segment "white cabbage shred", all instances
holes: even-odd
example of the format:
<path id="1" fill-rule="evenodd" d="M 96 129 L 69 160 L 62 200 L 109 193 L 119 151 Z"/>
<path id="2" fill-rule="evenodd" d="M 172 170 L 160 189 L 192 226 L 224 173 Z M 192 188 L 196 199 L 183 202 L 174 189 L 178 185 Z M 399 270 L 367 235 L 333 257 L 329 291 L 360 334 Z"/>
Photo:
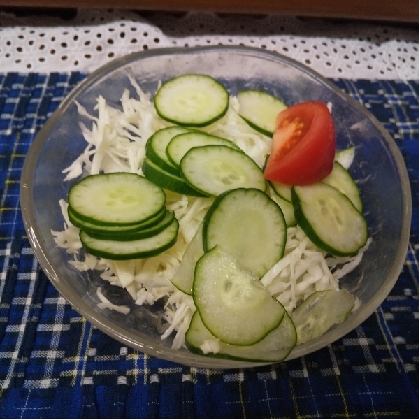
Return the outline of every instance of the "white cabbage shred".
<path id="1" fill-rule="evenodd" d="M 96 257 L 82 252 L 78 229 L 69 222 L 67 211 L 68 204 L 63 200 L 59 202 L 64 218 L 63 231 L 52 231 L 57 246 L 65 249 L 74 258 L 69 262 L 80 271 L 99 270 L 102 279 L 126 289 L 138 305 L 153 305 L 158 299 L 166 298 L 164 319 L 168 326 L 160 338 L 164 339 L 174 335 L 172 347 L 178 349 L 185 345 L 185 335 L 195 308 L 192 297 L 183 293 L 172 285 L 171 279 L 182 261 L 182 255 L 197 230 L 213 200 L 212 198 L 199 198 L 167 192 L 167 208 L 174 211 L 179 223 L 179 236 L 175 245 L 161 254 L 151 258 L 126 261 L 114 261 Z M 156 130 L 172 125 L 159 118 L 149 95 L 143 92 L 131 76 L 131 82 L 139 98 L 130 98 L 128 90 L 123 92 L 120 109 L 109 106 L 103 97 L 99 96 L 95 109 L 97 116 L 90 115 L 81 105 L 77 104 L 80 116 L 91 124 L 80 123 L 80 128 L 87 144 L 83 153 L 68 167 L 63 170 L 66 182 L 86 175 L 122 171 L 142 174 L 141 169 L 145 154 L 145 142 Z M 361 260 L 363 251 L 353 258 L 337 258 L 329 257 L 309 240 L 299 226 L 288 228 L 288 235 L 284 257 L 268 271 L 261 281 L 275 298 L 279 300 L 288 311 L 292 311 L 299 303 L 314 291 L 332 289 L 338 289 L 340 278 L 353 269 Z M 221 120 L 203 129 L 212 134 L 227 138 L 234 142 L 262 167 L 266 156 L 270 151 L 270 138 L 256 132 L 239 117 L 237 98 L 231 97 L 229 109 Z M 129 307 L 113 305 L 98 288 L 97 294 L 101 307 L 128 313 Z M 203 342 L 203 353 L 219 351 L 219 342 L 215 339 Z"/>

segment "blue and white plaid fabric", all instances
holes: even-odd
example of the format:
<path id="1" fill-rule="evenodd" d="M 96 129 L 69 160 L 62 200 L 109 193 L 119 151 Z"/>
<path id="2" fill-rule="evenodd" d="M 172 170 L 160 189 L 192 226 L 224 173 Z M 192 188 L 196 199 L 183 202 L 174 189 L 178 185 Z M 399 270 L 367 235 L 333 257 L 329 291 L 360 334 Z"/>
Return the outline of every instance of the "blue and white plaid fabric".
<path id="1" fill-rule="evenodd" d="M 337 86 L 352 96 L 372 112 L 396 140 L 406 161 L 412 188 L 413 214 L 410 244 L 404 268 L 393 290 L 377 311 L 355 330 L 332 345 L 308 356 L 277 365 L 243 370 L 211 370 L 186 367 L 142 354 L 122 345 L 95 328 L 83 318 L 60 296 L 39 267 L 26 237 L 19 207 L 19 181 L 24 158 L 34 136 L 63 99 L 85 75 L 77 73 L 65 74 L 0 74 L 0 197 L 0 263 L 2 268 L 0 282 L 0 419 L 50 419 L 101 418 L 160 419 L 192 418 L 196 419 L 269 418 L 419 418 L 419 276 L 417 254 L 419 247 L 419 204 L 418 200 L 419 156 L 419 81 L 362 81 L 334 80 Z"/>

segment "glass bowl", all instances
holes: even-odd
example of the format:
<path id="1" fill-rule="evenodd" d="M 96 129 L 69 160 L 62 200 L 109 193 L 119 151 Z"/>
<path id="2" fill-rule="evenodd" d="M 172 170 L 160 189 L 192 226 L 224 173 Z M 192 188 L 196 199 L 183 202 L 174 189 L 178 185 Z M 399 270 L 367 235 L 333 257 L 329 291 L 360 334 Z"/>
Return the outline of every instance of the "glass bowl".
<path id="1" fill-rule="evenodd" d="M 374 312 L 391 290 L 403 266 L 408 243 L 411 214 L 411 197 L 407 173 L 401 153 L 393 140 L 369 112 L 322 77 L 299 63 L 274 53 L 242 47 L 220 47 L 186 49 L 163 49 L 136 53 L 116 60 L 94 72 L 75 88 L 36 136 L 25 160 L 21 182 L 21 206 L 26 230 L 33 249 L 43 269 L 59 292 L 75 309 L 95 326 L 124 344 L 151 355 L 190 366 L 213 368 L 253 367 L 256 363 L 211 358 L 190 353 L 187 349 L 171 350 L 171 340 L 161 341 L 155 322 L 158 305 L 149 308 L 137 306 L 128 316 L 111 310 L 98 308 L 97 283 L 87 274 L 78 272 L 68 263 L 69 255 L 55 245 L 51 230 L 62 230 L 63 219 L 58 203 L 59 199 L 66 198 L 71 182 L 64 182 L 62 172 L 84 149 L 86 144 L 78 127 L 79 118 L 76 101 L 92 112 L 97 96 L 102 95 L 112 106 L 118 106 L 123 90 L 128 89 L 135 95 L 127 75 L 132 74 L 144 91 L 154 93 L 160 82 L 185 73 L 206 73 L 221 81 L 233 95 L 243 88 L 259 88 L 281 97 L 288 105 L 307 100 L 317 100 L 332 104 L 337 133 L 338 149 L 356 146 L 356 159 L 351 168 L 352 175 L 358 181 L 371 236 L 373 240 L 360 265 L 352 272 L 341 280 L 343 286 L 355 294 L 361 302 L 359 309 L 350 315 L 344 323 L 333 327 L 321 337 L 294 348 L 288 359 L 298 357 L 319 349 L 337 340 L 355 328 Z"/>

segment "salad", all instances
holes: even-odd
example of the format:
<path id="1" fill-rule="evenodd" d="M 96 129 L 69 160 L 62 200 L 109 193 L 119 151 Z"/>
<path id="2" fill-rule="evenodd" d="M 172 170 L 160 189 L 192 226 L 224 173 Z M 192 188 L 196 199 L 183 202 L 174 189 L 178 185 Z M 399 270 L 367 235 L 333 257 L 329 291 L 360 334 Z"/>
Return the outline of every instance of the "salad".
<path id="1" fill-rule="evenodd" d="M 258 361 L 282 361 L 296 345 L 320 336 L 334 324 L 342 322 L 358 304 L 355 297 L 339 286 L 339 280 L 358 265 L 370 242 L 358 188 L 347 170 L 354 159 L 355 149 L 337 150 L 331 109 L 319 102 L 307 102 L 288 107 L 279 99 L 259 90 L 245 90 L 232 97 L 219 82 L 207 75 L 187 74 L 163 83 L 152 98 L 130 77 L 138 98 L 131 98 L 127 89 L 121 96 L 121 109 L 110 107 L 102 96 L 97 98 L 96 115 L 91 115 L 78 103 L 79 114 L 92 125 L 79 124 L 87 144 L 83 153 L 68 167 L 64 168 L 65 180 L 72 183 L 67 200 L 59 201 L 65 221 L 63 231 L 52 231 L 56 244 L 72 255 L 71 264 L 80 271 L 98 270 L 102 279 L 127 290 L 137 305 L 150 305 L 163 300 L 165 327 L 161 339 L 173 338 L 173 349 L 185 347 L 194 352 L 211 356 Z M 97 292 L 101 307 L 128 313 L 131 308 L 110 303 L 98 288 Z"/>

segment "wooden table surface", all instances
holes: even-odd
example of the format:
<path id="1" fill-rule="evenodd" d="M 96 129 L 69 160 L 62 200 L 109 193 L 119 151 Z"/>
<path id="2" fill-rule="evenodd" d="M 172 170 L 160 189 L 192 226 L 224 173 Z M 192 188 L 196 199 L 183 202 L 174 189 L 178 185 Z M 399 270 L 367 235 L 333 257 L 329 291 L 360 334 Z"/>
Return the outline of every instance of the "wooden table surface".
<path id="1" fill-rule="evenodd" d="M 114 0 L 0 0 L 0 6 L 25 8 L 29 7 L 64 8 L 120 8 L 140 10 L 151 10 L 184 11 L 191 10 L 200 11 L 204 10 L 229 13 L 247 13 L 258 14 L 273 13 L 304 16 L 380 20 L 407 22 L 419 22 L 419 0 L 292 0 L 164 0 L 124 0 L 123 2 Z"/>

